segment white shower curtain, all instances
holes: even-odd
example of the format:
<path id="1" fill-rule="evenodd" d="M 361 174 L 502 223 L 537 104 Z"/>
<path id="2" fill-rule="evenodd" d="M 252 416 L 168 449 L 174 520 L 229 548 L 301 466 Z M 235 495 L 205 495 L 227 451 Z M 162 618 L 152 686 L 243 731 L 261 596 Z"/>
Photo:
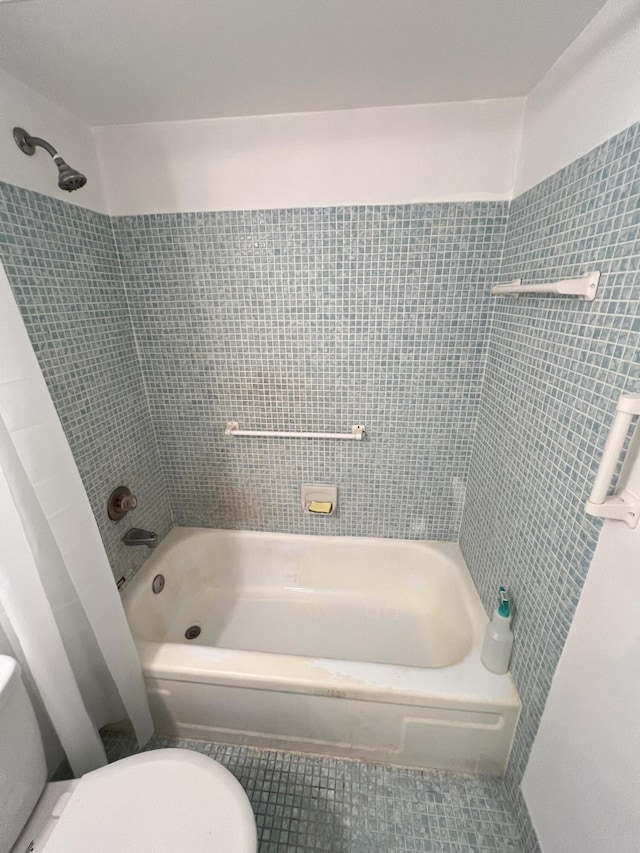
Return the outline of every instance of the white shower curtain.
<path id="1" fill-rule="evenodd" d="M 138 657 L 88 499 L 3 268 L 0 263 L 0 625 L 17 658 L 28 668 L 27 679 L 34 685 L 76 776 L 107 763 L 98 730 L 102 724 L 129 716 L 141 744 L 152 734 L 152 725 Z"/>

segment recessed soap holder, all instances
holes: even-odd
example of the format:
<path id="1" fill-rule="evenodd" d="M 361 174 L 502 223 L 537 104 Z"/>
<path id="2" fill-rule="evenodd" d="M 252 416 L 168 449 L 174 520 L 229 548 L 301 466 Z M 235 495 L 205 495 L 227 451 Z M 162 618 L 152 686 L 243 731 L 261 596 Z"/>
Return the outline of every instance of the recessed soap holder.
<path id="1" fill-rule="evenodd" d="M 338 489 L 337 485 L 327 484 L 302 484 L 301 489 L 301 503 L 304 512 L 311 515 L 329 515 L 334 514 L 337 504 Z"/>

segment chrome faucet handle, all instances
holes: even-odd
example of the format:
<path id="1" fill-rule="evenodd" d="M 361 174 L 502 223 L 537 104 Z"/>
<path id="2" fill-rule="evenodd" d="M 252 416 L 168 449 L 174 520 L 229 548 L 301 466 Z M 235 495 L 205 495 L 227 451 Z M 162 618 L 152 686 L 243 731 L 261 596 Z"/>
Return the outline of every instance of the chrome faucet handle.
<path id="1" fill-rule="evenodd" d="M 121 509 L 127 512 L 132 510 L 136 508 L 137 504 L 137 496 L 132 494 L 123 497 L 119 503 Z"/>
<path id="2" fill-rule="evenodd" d="M 120 520 L 130 511 L 136 508 L 138 504 L 136 496 L 132 494 L 129 488 L 125 486 L 119 486 L 110 495 L 107 505 L 107 510 L 109 518 L 114 521 Z"/>

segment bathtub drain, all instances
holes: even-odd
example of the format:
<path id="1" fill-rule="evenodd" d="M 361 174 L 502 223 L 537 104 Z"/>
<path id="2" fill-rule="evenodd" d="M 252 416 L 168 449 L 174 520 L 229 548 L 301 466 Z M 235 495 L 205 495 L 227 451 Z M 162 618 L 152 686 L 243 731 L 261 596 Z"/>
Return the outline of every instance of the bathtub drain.
<path id="1" fill-rule="evenodd" d="M 197 625 L 191 625 L 185 632 L 185 638 L 188 640 L 192 640 L 198 637 L 201 632 L 201 628 Z"/>

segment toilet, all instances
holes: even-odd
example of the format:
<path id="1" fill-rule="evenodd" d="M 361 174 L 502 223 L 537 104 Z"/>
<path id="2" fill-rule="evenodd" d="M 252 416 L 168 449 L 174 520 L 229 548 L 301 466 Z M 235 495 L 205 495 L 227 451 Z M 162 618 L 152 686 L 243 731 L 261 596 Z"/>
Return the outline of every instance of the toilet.
<path id="1" fill-rule="evenodd" d="M 46 783 L 46 763 L 37 720 L 22 681 L 20 667 L 12 658 L 0 655 L 0 853 L 142 853 L 182 853 L 187 850 L 202 853 L 257 853 L 257 835 L 253 813 L 248 799 L 240 784 L 226 769 L 209 757 L 185 749 L 160 749 L 125 758 L 89 773 L 78 780 Z"/>

